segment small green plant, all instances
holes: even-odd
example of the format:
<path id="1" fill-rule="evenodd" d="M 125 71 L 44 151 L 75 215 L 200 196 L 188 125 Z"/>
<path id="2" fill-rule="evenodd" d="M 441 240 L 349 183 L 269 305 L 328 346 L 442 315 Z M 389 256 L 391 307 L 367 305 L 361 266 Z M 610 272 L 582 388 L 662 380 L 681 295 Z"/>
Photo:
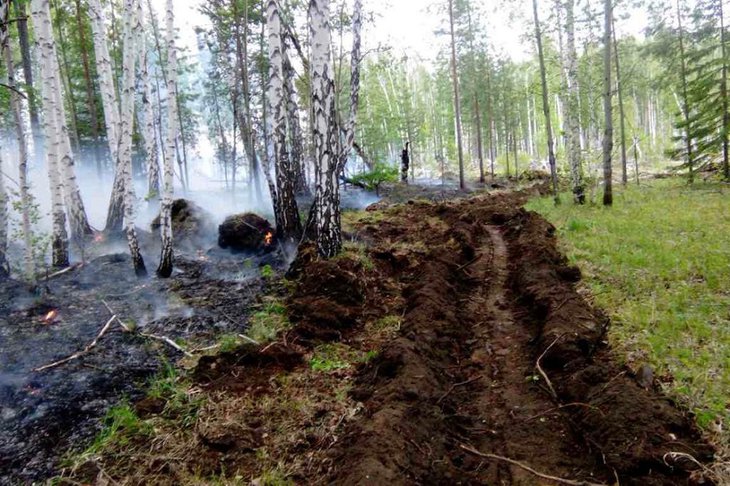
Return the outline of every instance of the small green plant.
<path id="1" fill-rule="evenodd" d="M 345 345 L 331 344 L 325 344 L 317 347 L 310 361 L 310 366 L 313 371 L 328 373 L 335 370 L 348 368 L 353 365 L 351 363 L 358 360 L 357 353 Z"/>
<path id="2" fill-rule="evenodd" d="M 380 186 L 385 183 L 398 181 L 399 173 L 398 167 L 382 163 L 376 163 L 370 171 L 353 176 L 351 180 L 353 184 L 366 188 L 367 190 L 374 191 L 379 195 Z"/>
<path id="3" fill-rule="evenodd" d="M 269 266 L 268 264 L 261 267 L 261 275 L 264 279 L 269 280 L 273 278 L 275 274 L 273 269 L 270 264 Z"/>
<path id="4" fill-rule="evenodd" d="M 240 344 L 240 338 L 235 335 L 227 334 L 220 337 L 218 341 L 219 351 L 223 353 L 227 353 L 232 351 L 236 349 Z"/>
<path id="5" fill-rule="evenodd" d="M 83 456 L 93 455 L 107 448 L 112 445 L 118 445 L 125 446 L 135 435 L 147 435 L 152 432 L 152 427 L 140 419 L 134 410 L 128 403 L 125 402 L 111 408 L 107 413 L 103 419 L 104 426 L 102 430 L 96 437 L 92 443 L 82 455 Z"/>
<path id="6" fill-rule="evenodd" d="M 286 309 L 280 301 L 273 300 L 266 303 L 261 311 L 257 312 L 251 317 L 247 334 L 251 338 L 259 343 L 263 343 L 271 341 L 276 338 L 278 333 L 288 328 L 290 325 L 286 316 Z"/>

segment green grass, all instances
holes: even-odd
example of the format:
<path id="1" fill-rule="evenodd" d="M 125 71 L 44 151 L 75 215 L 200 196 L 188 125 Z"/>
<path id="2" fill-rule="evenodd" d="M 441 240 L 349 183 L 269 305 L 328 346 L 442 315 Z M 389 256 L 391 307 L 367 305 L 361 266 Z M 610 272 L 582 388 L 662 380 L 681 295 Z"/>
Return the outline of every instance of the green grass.
<path id="1" fill-rule="evenodd" d="M 80 456 L 87 457 L 98 453 L 113 445 L 120 446 L 125 446 L 130 440 L 136 436 L 152 434 L 152 427 L 144 421 L 139 418 L 133 408 L 128 403 L 124 402 L 109 409 L 103 420 L 104 427 L 99 434 L 95 437 L 92 443 Z"/>
<path id="2" fill-rule="evenodd" d="M 286 309 L 282 303 L 274 300 L 265 303 L 261 311 L 256 312 L 251 318 L 247 332 L 248 337 L 252 338 L 259 343 L 265 343 L 274 340 L 279 332 L 290 327 L 286 314 Z"/>
<path id="3" fill-rule="evenodd" d="M 727 423 L 730 418 L 730 188 L 715 184 L 699 183 L 689 187 L 682 179 L 672 179 L 652 182 L 639 188 L 632 186 L 618 193 L 612 209 L 590 204 L 580 208 L 569 202 L 570 195 L 562 195 L 563 204 L 555 208 L 550 197 L 532 200 L 526 207 L 542 214 L 556 226 L 562 247 L 569 259 L 580 267 L 596 301 L 613 319 L 609 338 L 629 365 L 649 361 L 658 371 L 658 376 L 667 373 L 674 379 L 665 385 L 668 392 L 695 412 L 699 426 L 706 427 L 716 420 Z M 722 442 L 728 442 L 730 436 L 726 431 Z"/>

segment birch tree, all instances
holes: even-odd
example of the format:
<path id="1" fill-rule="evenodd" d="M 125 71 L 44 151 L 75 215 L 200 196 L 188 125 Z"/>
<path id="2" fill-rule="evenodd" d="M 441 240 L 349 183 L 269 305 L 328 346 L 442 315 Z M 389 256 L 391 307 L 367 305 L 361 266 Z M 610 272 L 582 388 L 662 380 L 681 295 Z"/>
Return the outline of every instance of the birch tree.
<path id="1" fill-rule="evenodd" d="M 124 192 L 118 166 L 119 156 L 120 130 L 120 121 L 119 104 L 114 79 L 114 72 L 107 41 L 107 27 L 104 12 L 99 0 L 88 0 L 88 9 L 91 22 L 96 67 L 103 108 L 109 152 L 115 172 L 114 181 L 106 221 L 106 232 L 117 232 L 122 229 L 123 219 L 123 200 Z"/>
<path id="2" fill-rule="evenodd" d="M 611 40 L 613 10 L 612 5 L 612 0 L 604 0 L 604 32 L 603 36 L 604 50 L 603 54 L 604 58 L 604 84 L 603 88 L 604 122 L 603 149 L 603 165 L 604 185 L 603 204 L 608 206 L 612 205 L 613 200 L 612 187 L 612 161 L 613 139 L 613 119 L 612 96 L 611 71 Z"/>
<path id="3" fill-rule="evenodd" d="M 160 278 L 168 278 L 172 274 L 173 266 L 173 240 L 171 216 L 173 185 L 173 175 L 175 159 L 175 151 L 178 129 L 178 107 L 175 101 L 175 95 L 177 91 L 177 56 L 175 42 L 173 0 L 166 0 L 166 9 L 167 79 L 167 121 L 166 148 L 164 152 L 163 179 L 163 189 L 161 203 L 160 231 L 162 244 L 160 261 L 156 273 Z"/>
<path id="4" fill-rule="evenodd" d="M 566 17 L 565 21 L 566 41 L 566 55 L 567 107 L 565 118 L 567 133 L 567 155 L 570 169 L 572 190 L 575 204 L 585 204 L 585 195 L 583 181 L 581 144 L 580 139 L 580 105 L 579 94 L 577 54 L 575 40 L 575 23 L 574 6 L 575 0 L 565 0 Z"/>
<path id="5" fill-rule="evenodd" d="M 533 0 L 533 11 L 535 27 L 535 33 L 540 71 L 542 92 L 543 109 L 545 120 L 545 125 L 547 134 L 548 158 L 550 168 L 554 200 L 557 205 L 559 200 L 557 184 L 557 179 L 556 162 L 554 146 L 548 89 L 545 64 L 542 41 L 542 36 L 541 27 L 538 14 L 537 0 Z"/>
<path id="6" fill-rule="evenodd" d="M 35 267 L 33 255 L 32 235 L 30 214 L 31 206 L 31 198 L 27 174 L 28 158 L 28 143 L 25 125 L 22 116 L 22 104 L 15 77 L 15 69 L 10 45 L 9 26 L 9 2 L 3 2 L 0 6 L 0 50 L 4 59 L 8 79 L 7 84 L 11 91 L 10 96 L 10 107 L 12 111 L 18 149 L 18 179 L 20 198 L 21 228 L 24 245 L 24 270 L 26 278 L 30 280 L 31 285 L 35 282 Z M 0 211 L 5 211 L 4 217 L 0 217 L 0 231 L 6 231 L 7 225 L 7 194 L 3 185 L 0 189 Z M 0 186 L 4 182 L 1 167 L 0 169 Z"/>
<path id="7" fill-rule="evenodd" d="M 74 155 L 72 151 L 63 99 L 63 91 L 58 60 L 51 21 L 49 1 L 32 1 L 31 6 L 31 13 L 40 55 L 40 72 L 44 83 L 48 83 L 48 95 L 44 97 L 45 101 L 43 105 L 44 116 L 52 122 L 51 128 L 54 132 L 54 137 L 46 140 L 54 140 L 56 144 L 55 151 L 56 163 L 63 185 L 63 195 L 68 215 L 71 233 L 77 243 L 81 244 L 87 235 L 94 234 L 89 224 L 75 174 L 75 164 Z"/>
<path id="8" fill-rule="evenodd" d="M 296 171 L 294 171 L 287 144 L 287 92 L 285 92 L 283 47 L 282 36 L 282 20 L 276 0 L 267 0 L 265 13 L 268 32 L 269 74 L 268 97 L 271 111 L 276 181 L 276 186 L 271 195 L 273 199 L 278 201 L 274 204 L 277 230 L 280 237 L 293 242 L 300 237 L 302 229 L 295 194 Z"/>
<path id="9" fill-rule="evenodd" d="M 311 51 L 310 73 L 312 94 L 312 129 L 315 160 L 315 189 L 314 216 L 317 248 L 320 255 L 328 258 L 337 254 L 341 247 L 341 228 L 339 222 L 339 184 L 337 170 L 339 163 L 336 153 L 338 132 L 336 121 L 335 90 L 331 60 L 330 0 L 310 0 L 308 12 L 310 29 Z"/>
<path id="10" fill-rule="evenodd" d="M 135 211 L 135 194 L 132 175 L 132 136 L 134 116 L 135 74 L 136 40 L 139 36 L 137 18 L 135 10 L 135 0 L 125 0 L 123 14 L 123 64 L 120 121 L 120 137 L 118 170 L 120 171 L 124 193 L 124 225 L 134 269 L 137 276 L 146 276 L 147 272 L 140 250 L 137 238 L 134 215 Z"/>
<path id="11" fill-rule="evenodd" d="M 152 103 L 152 93 L 148 62 L 148 49 L 146 42 L 144 13 L 142 1 L 136 0 L 137 29 L 139 34 L 137 47 L 139 67 L 143 92 L 142 96 L 143 116 L 143 124 L 141 132 L 144 143 L 148 176 L 148 192 L 147 197 L 150 201 L 158 199 L 160 194 L 160 172 L 157 145 L 154 126 L 154 111 Z"/>
<path id="12" fill-rule="evenodd" d="M 58 76 L 56 59 L 53 50 L 50 45 L 51 24 L 47 1 L 41 0 L 32 0 L 31 7 L 31 15 L 38 44 L 38 54 L 41 74 L 43 118 L 43 129 L 45 134 L 47 167 L 51 195 L 52 233 L 51 245 L 52 249 L 52 263 L 54 267 L 61 268 L 68 266 L 69 262 L 68 247 L 68 234 L 66 228 L 66 214 L 64 209 L 63 192 L 59 163 L 59 153 L 61 149 L 60 132 L 58 128 L 55 91 L 57 87 L 53 77 Z"/>

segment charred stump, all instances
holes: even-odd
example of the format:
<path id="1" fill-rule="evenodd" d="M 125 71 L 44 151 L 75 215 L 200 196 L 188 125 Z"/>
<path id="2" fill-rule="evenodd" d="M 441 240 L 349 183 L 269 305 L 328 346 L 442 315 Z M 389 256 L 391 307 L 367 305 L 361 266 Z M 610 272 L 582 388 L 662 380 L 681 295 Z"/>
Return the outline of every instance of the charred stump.
<path id="1" fill-rule="evenodd" d="M 258 251 L 266 251 L 274 248 L 275 230 L 267 220 L 253 213 L 244 213 L 228 217 L 219 227 L 218 245 L 224 249 L 229 249 L 235 252 Z"/>

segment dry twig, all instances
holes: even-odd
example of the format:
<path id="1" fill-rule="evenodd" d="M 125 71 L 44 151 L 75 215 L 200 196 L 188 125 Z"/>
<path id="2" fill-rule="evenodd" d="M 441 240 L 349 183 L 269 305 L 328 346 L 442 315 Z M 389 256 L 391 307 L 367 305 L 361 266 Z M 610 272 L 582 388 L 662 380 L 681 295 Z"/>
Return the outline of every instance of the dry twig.
<path id="1" fill-rule="evenodd" d="M 96 337 L 82 350 L 75 353 L 68 357 L 58 361 L 33 369 L 34 372 L 39 372 L 48 369 L 56 367 L 76 359 L 90 352 L 97 344 L 99 340 L 105 335 L 112 323 L 116 319 L 116 315 L 113 315 L 103 327 Z"/>
<path id="2" fill-rule="evenodd" d="M 565 334 L 561 334 L 545 349 L 536 362 L 536 368 L 545 381 L 548 387 L 552 397 L 557 401 L 558 399 L 557 394 L 552 384 L 547 375 L 544 371 L 541 366 L 541 361 L 544 357 L 549 351 Z"/>
<path id="3" fill-rule="evenodd" d="M 549 475 L 538 471 L 523 463 L 509 458 L 488 453 L 483 453 L 469 446 L 460 443 L 460 448 L 470 453 L 483 458 L 489 459 L 493 459 L 509 463 L 525 470 L 538 477 L 558 483 L 574 486 L 607 486 L 603 483 L 595 483 L 587 481 L 575 480 L 567 479 Z"/>
<path id="4" fill-rule="evenodd" d="M 469 384 L 482 378 L 482 375 L 480 375 L 475 377 L 459 383 L 453 384 L 449 388 L 446 393 L 445 393 L 438 399 L 436 403 L 438 404 L 446 398 L 455 388 Z"/>

